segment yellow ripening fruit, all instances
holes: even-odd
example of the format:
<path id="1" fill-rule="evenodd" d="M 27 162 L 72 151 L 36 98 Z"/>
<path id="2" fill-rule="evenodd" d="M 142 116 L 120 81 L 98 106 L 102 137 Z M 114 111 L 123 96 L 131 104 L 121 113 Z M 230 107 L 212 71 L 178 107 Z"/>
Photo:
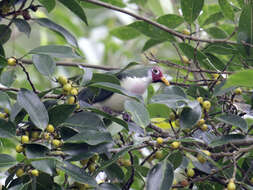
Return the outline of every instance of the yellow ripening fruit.
<path id="1" fill-rule="evenodd" d="M 21 142 L 22 144 L 30 142 L 29 141 L 29 136 L 25 135 L 21 136 Z"/>
<path id="2" fill-rule="evenodd" d="M 55 147 L 59 147 L 61 145 L 61 141 L 57 139 L 53 139 L 52 143 Z"/>
<path id="3" fill-rule="evenodd" d="M 202 104 L 204 100 L 203 101 L 203 97 L 197 97 L 197 101 L 201 104 Z"/>
<path id="4" fill-rule="evenodd" d="M 169 119 L 172 121 L 176 120 L 176 116 L 174 112 L 171 112 L 169 116 Z"/>
<path id="5" fill-rule="evenodd" d="M 231 179 L 228 184 L 227 187 L 228 190 L 236 190 L 236 186 L 234 182 L 235 181 Z"/>
<path id="6" fill-rule="evenodd" d="M 96 165 L 93 163 L 89 165 L 88 168 L 88 169 L 91 173 L 95 171 L 96 169 Z"/>
<path id="7" fill-rule="evenodd" d="M 15 66 L 17 62 L 18 61 L 14 58 L 8 58 L 7 63 L 9 66 Z"/>
<path id="8" fill-rule="evenodd" d="M 197 126 L 200 126 L 204 124 L 205 122 L 206 121 L 202 118 L 197 122 Z"/>
<path id="9" fill-rule="evenodd" d="M 38 139 L 39 135 L 40 135 L 40 132 L 38 131 L 33 131 L 31 134 L 32 139 Z"/>
<path id="10" fill-rule="evenodd" d="M 182 33 L 186 35 L 190 35 L 190 31 L 187 29 L 183 29 Z"/>
<path id="11" fill-rule="evenodd" d="M 18 177 L 22 177 L 20 176 L 24 175 L 24 170 L 21 168 L 19 168 L 16 172 L 16 176 Z"/>
<path id="12" fill-rule="evenodd" d="M 209 110 L 211 107 L 211 102 L 206 100 L 207 101 L 204 101 L 202 105 L 204 106 L 202 107 L 206 110 Z"/>
<path id="13" fill-rule="evenodd" d="M 163 152 L 161 151 L 157 151 L 154 156 L 155 156 L 156 159 L 162 159 L 163 157 Z"/>
<path id="14" fill-rule="evenodd" d="M 198 161 L 203 164 L 204 162 L 205 164 L 206 160 L 201 154 L 198 154 L 197 157 Z"/>
<path id="15" fill-rule="evenodd" d="M 190 62 L 188 58 L 186 56 L 182 56 L 182 59 L 183 63 L 188 64 L 190 64 Z"/>
<path id="16" fill-rule="evenodd" d="M 178 119 L 176 119 L 175 122 L 176 127 L 180 127 L 180 120 Z"/>
<path id="17" fill-rule="evenodd" d="M 220 76 L 219 75 L 218 73 L 214 73 L 213 75 L 212 73 L 212 77 L 215 79 L 216 79 Z"/>
<path id="18" fill-rule="evenodd" d="M 241 95 L 242 93 L 242 89 L 240 88 L 236 88 L 234 91 L 235 94 L 237 95 Z"/>
<path id="19" fill-rule="evenodd" d="M 1 119 L 5 119 L 7 115 L 6 113 L 1 113 L 0 111 L 0 117 Z"/>
<path id="20" fill-rule="evenodd" d="M 68 80 L 67 78 L 63 76 L 59 76 L 57 80 L 58 80 L 59 83 L 63 85 L 67 84 Z"/>
<path id="21" fill-rule="evenodd" d="M 157 144 L 160 144 L 158 145 L 163 144 L 164 141 L 163 138 L 159 137 L 156 139 Z"/>
<path id="22" fill-rule="evenodd" d="M 72 88 L 71 84 L 68 83 L 63 86 L 63 90 L 67 92 L 71 92 L 70 91 Z"/>
<path id="23" fill-rule="evenodd" d="M 207 150 L 202 150 L 202 152 L 206 154 L 206 155 L 210 157 L 211 156 L 211 152 L 210 152 Z"/>
<path id="24" fill-rule="evenodd" d="M 95 162 L 99 159 L 99 155 L 98 154 L 94 154 L 96 155 L 92 156 L 90 160 L 93 162 Z"/>
<path id="25" fill-rule="evenodd" d="M 171 146 L 172 149 L 178 149 L 180 147 L 181 143 L 177 141 L 173 141 L 175 142 L 172 142 L 170 146 Z"/>
<path id="26" fill-rule="evenodd" d="M 208 126 L 205 124 L 204 124 L 200 127 L 203 132 L 204 130 L 204 132 L 208 130 Z"/>
<path id="27" fill-rule="evenodd" d="M 44 133 L 44 135 L 43 135 L 45 140 L 51 139 L 50 138 L 50 134 L 48 133 Z"/>
<path id="28" fill-rule="evenodd" d="M 37 169 L 33 169 L 32 171 L 31 169 L 31 173 L 32 175 L 37 177 L 38 175 L 39 177 L 39 171 Z"/>
<path id="29" fill-rule="evenodd" d="M 189 169 L 187 169 L 187 176 L 189 177 L 193 177 L 195 175 L 195 171 L 191 168 Z"/>
<path id="30" fill-rule="evenodd" d="M 251 177 L 250 182 L 252 185 L 253 183 L 253 177 Z"/>
<path id="31" fill-rule="evenodd" d="M 89 159 L 83 159 L 85 160 L 81 160 L 80 163 L 82 166 L 86 166 L 89 161 Z"/>
<path id="32" fill-rule="evenodd" d="M 123 161 L 122 165 L 128 167 L 130 167 L 132 165 L 130 160 L 128 158 L 127 160 L 123 160 Z"/>
<path id="33" fill-rule="evenodd" d="M 7 114 L 10 114 L 10 110 L 8 108 L 4 108 L 4 112 Z"/>
<path id="34" fill-rule="evenodd" d="M 24 151 L 24 147 L 20 144 L 16 146 L 16 152 L 19 153 L 23 152 Z"/>
<path id="35" fill-rule="evenodd" d="M 70 104 L 74 104 L 75 102 L 75 97 L 74 96 L 70 96 L 67 100 L 67 103 Z"/>
<path id="36" fill-rule="evenodd" d="M 52 133 L 56 130 L 55 129 L 53 125 L 52 124 L 48 124 L 47 128 L 46 129 L 47 132 Z"/>
<path id="37" fill-rule="evenodd" d="M 76 88 L 72 88 L 70 92 L 71 95 L 75 95 L 75 97 L 78 93 L 78 90 Z"/>

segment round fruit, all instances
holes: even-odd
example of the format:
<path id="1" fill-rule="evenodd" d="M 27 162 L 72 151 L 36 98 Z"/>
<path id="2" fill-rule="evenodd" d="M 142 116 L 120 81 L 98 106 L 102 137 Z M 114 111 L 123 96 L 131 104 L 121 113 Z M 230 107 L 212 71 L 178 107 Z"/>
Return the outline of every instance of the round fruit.
<path id="1" fill-rule="evenodd" d="M 179 148 L 181 143 L 177 141 L 173 141 L 175 142 L 171 143 L 171 148 L 174 149 L 178 149 Z"/>
<path id="2" fill-rule="evenodd" d="M 236 186 L 233 180 L 230 180 L 227 186 L 227 189 L 230 190 L 236 190 Z"/>
<path id="3" fill-rule="evenodd" d="M 204 101 L 202 105 L 204 106 L 202 107 L 206 110 L 209 110 L 211 108 L 211 104 L 210 101 Z"/>
<path id="4" fill-rule="evenodd" d="M 172 122 L 173 121 L 176 119 L 176 114 L 175 116 L 174 112 L 171 112 L 169 116 L 169 118 Z"/>
<path id="5" fill-rule="evenodd" d="M 47 129 L 46 127 L 47 132 L 52 133 L 55 131 L 54 126 L 52 124 L 48 124 Z"/>
<path id="6" fill-rule="evenodd" d="M 71 95 L 77 95 L 78 94 L 78 90 L 76 88 L 72 88 L 70 92 Z"/>
<path id="7" fill-rule="evenodd" d="M 21 138 L 21 142 L 22 144 L 30 142 L 29 141 L 29 137 L 27 135 L 23 135 Z"/>
<path id="8" fill-rule="evenodd" d="M 44 133 L 44 139 L 47 140 L 50 138 L 50 134 L 48 133 Z"/>
<path id="9" fill-rule="evenodd" d="M 15 58 L 10 58 L 7 60 L 7 64 L 10 66 L 15 66 L 17 61 Z"/>
<path id="10" fill-rule="evenodd" d="M 128 159 L 126 160 L 124 160 L 122 164 L 124 165 L 122 166 L 124 166 L 130 167 L 132 165 L 130 160 Z"/>
<path id="11" fill-rule="evenodd" d="M 253 183 L 253 177 L 251 177 L 250 182 L 252 185 Z"/>
<path id="12" fill-rule="evenodd" d="M 67 103 L 70 104 L 74 104 L 75 102 L 75 97 L 74 96 L 70 96 L 67 100 Z"/>
<path id="13" fill-rule="evenodd" d="M 162 159 L 163 157 L 163 152 L 161 151 L 157 151 L 155 154 L 155 158 L 158 159 Z"/>
<path id="14" fill-rule="evenodd" d="M 38 138 L 40 134 L 38 131 L 33 131 L 31 135 L 33 139 L 38 139 Z"/>
<path id="15" fill-rule="evenodd" d="M 176 127 L 180 127 L 180 120 L 178 118 L 175 122 Z"/>
<path id="16" fill-rule="evenodd" d="M 61 145 L 61 141 L 57 139 L 54 139 L 52 142 L 52 143 L 55 147 L 59 147 Z"/>
<path id="17" fill-rule="evenodd" d="M 24 175 L 24 170 L 21 168 L 19 168 L 16 172 L 16 176 L 18 177 L 22 177 L 20 176 Z"/>
<path id="18" fill-rule="evenodd" d="M 188 187 L 189 183 L 186 179 L 184 180 L 183 180 L 180 182 L 182 186 L 186 187 L 187 185 Z"/>
<path id="19" fill-rule="evenodd" d="M 238 95 L 242 94 L 242 92 L 241 88 L 236 88 L 234 91 L 235 94 Z"/>
<path id="20" fill-rule="evenodd" d="M 23 152 L 24 151 L 24 147 L 20 144 L 16 146 L 16 152 L 19 153 Z"/>
<path id="21" fill-rule="evenodd" d="M 157 144 L 160 144 L 158 145 L 163 144 L 164 141 L 163 138 L 159 137 L 156 139 Z"/>
<path id="22" fill-rule="evenodd" d="M 202 152 L 206 154 L 206 155 L 210 157 L 211 155 L 211 153 L 207 150 L 202 150 Z"/>
<path id="23" fill-rule="evenodd" d="M 220 76 L 219 75 L 218 73 L 215 73 L 211 75 L 214 77 L 212 78 L 216 79 Z"/>
<path id="24" fill-rule="evenodd" d="M 94 162 L 95 162 L 99 159 L 99 155 L 97 154 L 95 154 L 95 155 L 91 157 L 91 161 Z"/>
<path id="25" fill-rule="evenodd" d="M 68 80 L 67 78 L 63 76 L 59 76 L 58 78 L 58 82 L 63 85 L 67 84 Z"/>
<path id="26" fill-rule="evenodd" d="M 197 157 L 198 161 L 203 164 L 204 162 L 205 164 L 206 160 L 201 154 L 198 154 Z"/>
<path id="27" fill-rule="evenodd" d="M 95 171 L 96 169 L 96 165 L 94 164 L 90 164 L 88 167 L 88 168 L 91 173 Z"/>
<path id="28" fill-rule="evenodd" d="M 202 104 L 203 102 L 203 97 L 199 97 L 198 96 L 197 101 Z"/>
<path id="29" fill-rule="evenodd" d="M 63 86 L 63 90 L 67 92 L 70 92 L 71 88 L 72 90 L 71 84 L 68 83 Z"/>
<path id="30" fill-rule="evenodd" d="M 189 60 L 186 56 L 182 56 L 182 59 L 183 63 L 190 64 L 190 61 Z"/>
<path id="31" fill-rule="evenodd" d="M 205 124 L 204 123 L 201 127 L 202 132 L 203 131 L 207 131 L 208 130 L 208 126 Z"/>
<path id="32" fill-rule="evenodd" d="M 32 171 L 31 169 L 31 173 L 32 175 L 37 177 L 38 175 L 39 177 L 39 171 L 37 169 L 33 169 Z"/>
<path id="33" fill-rule="evenodd" d="M 203 119 L 200 119 L 197 123 L 198 126 L 200 126 L 204 124 L 205 122 L 206 121 L 202 118 Z"/>
<path id="34" fill-rule="evenodd" d="M 190 35 L 190 31 L 187 29 L 185 29 L 181 32 L 186 35 Z"/>
<path id="35" fill-rule="evenodd" d="M 85 160 L 81 160 L 80 163 L 82 166 L 86 166 L 89 161 L 89 159 L 83 159 Z"/>
<path id="36" fill-rule="evenodd" d="M 191 168 L 187 170 L 187 176 L 189 177 L 193 177 L 195 175 L 195 171 Z"/>
<path id="37" fill-rule="evenodd" d="M 6 113 L 1 113 L 0 111 L 0 118 L 5 119 L 6 117 Z"/>

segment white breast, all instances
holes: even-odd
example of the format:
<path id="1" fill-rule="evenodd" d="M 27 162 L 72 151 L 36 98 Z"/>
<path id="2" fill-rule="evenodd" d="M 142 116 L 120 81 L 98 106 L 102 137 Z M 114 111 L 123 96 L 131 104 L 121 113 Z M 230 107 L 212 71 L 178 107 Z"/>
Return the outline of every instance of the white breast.
<path id="1" fill-rule="evenodd" d="M 121 81 L 121 86 L 128 91 L 136 95 L 141 95 L 146 91 L 147 87 L 152 80 L 147 77 L 139 78 L 133 77 L 135 78 L 127 77 Z M 130 99 L 129 97 L 115 93 L 111 96 L 111 97 L 106 100 L 105 101 L 94 104 L 94 106 L 102 108 L 103 107 L 108 107 L 112 109 L 113 110 L 120 112 L 124 110 L 124 102 L 129 99 Z"/>

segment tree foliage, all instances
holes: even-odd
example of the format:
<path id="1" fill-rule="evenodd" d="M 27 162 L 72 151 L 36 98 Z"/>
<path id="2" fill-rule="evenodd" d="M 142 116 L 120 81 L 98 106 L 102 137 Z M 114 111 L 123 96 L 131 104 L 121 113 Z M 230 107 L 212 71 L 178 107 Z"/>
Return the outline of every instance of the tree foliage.
<path id="1" fill-rule="evenodd" d="M 0 5 L 0 136 L 1 143 L 0 166 L 4 178 L 1 189 L 18 189 L 27 190 L 100 189 L 104 190 L 131 189 L 163 190 L 172 189 L 236 189 L 253 189 L 253 167 L 252 86 L 252 72 L 253 20 L 252 16 L 253 4 L 251 0 L 219 0 L 215 1 L 193 0 L 164 1 L 144 0 L 30 0 L 1 0 Z M 169 86 L 148 86 L 146 97 L 140 98 L 121 88 L 115 74 L 126 72 L 135 75 L 148 71 L 139 58 L 143 52 L 145 56 L 142 61 L 157 64 L 162 67 L 165 72 L 173 77 Z M 119 115 L 112 115 L 91 106 L 79 104 L 77 96 L 79 91 L 87 86 L 95 90 L 103 89 L 130 97 L 125 103 L 125 111 L 131 115 L 131 120 L 125 120 Z M 100 38 L 105 48 L 104 65 L 87 64 L 81 63 L 90 56 L 82 52 L 79 39 L 82 35 L 88 36 L 88 31 L 100 25 L 110 30 L 105 38 Z M 16 44 L 17 56 L 12 55 L 9 49 L 16 34 L 25 34 L 27 43 Z M 116 12 L 132 17 L 133 21 L 129 23 L 109 17 Z M 124 55 L 128 63 L 119 63 L 118 53 Z M 39 46 L 37 40 L 32 40 L 34 33 L 41 39 Z M 68 76 L 56 74 L 61 68 Z M 50 40 L 42 40 L 46 33 L 50 36 Z M 83 27 L 88 30 L 83 35 Z M 38 26 L 41 31 L 38 35 Z"/>

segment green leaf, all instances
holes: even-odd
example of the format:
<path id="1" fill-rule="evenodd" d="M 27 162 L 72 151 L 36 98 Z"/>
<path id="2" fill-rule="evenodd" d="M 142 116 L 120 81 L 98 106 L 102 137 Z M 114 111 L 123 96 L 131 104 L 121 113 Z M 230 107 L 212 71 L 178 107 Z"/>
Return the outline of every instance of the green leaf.
<path id="1" fill-rule="evenodd" d="M 71 164 L 68 162 L 58 162 L 57 167 L 65 172 L 66 172 L 66 174 L 73 178 L 73 180 L 78 182 L 88 184 L 93 187 L 97 186 L 97 184 L 95 180 L 90 176 L 81 168 L 75 165 Z"/>
<path id="2" fill-rule="evenodd" d="M 3 46 L 0 45 L 0 70 L 1 69 L 7 66 L 7 60 L 4 56 L 4 54 L 2 57 L 1 53 L 5 53 L 3 52 L 1 52 L 1 50 L 4 50 L 2 49 L 1 48 Z M 0 73 L 1 75 L 1 71 Z"/>
<path id="3" fill-rule="evenodd" d="M 0 27 L 0 35 L 1 33 L 0 38 L 0 45 L 3 44 L 5 44 L 9 39 L 11 35 L 11 29 L 6 25 L 1 24 Z"/>
<path id="4" fill-rule="evenodd" d="M 17 100 L 19 105 L 26 110 L 30 117 L 33 123 L 39 128 L 43 130 L 47 127 L 49 119 L 47 110 L 46 109 L 44 105 L 40 100 L 37 95 L 30 91 L 25 89 L 21 89 L 18 94 L 17 96 Z"/>
<path id="5" fill-rule="evenodd" d="M 120 190 L 120 188 L 119 187 L 112 183 L 103 183 L 99 184 L 99 189 L 102 190 Z"/>
<path id="6" fill-rule="evenodd" d="M 49 150 L 47 147 L 40 144 L 36 144 L 35 143 L 31 144 L 26 144 L 25 146 L 25 150 L 27 158 L 32 160 L 37 158 L 41 159 L 40 158 L 47 157 Z M 47 159 L 45 158 L 45 160 L 32 161 L 31 164 L 33 167 L 39 170 L 49 174 L 50 175 L 51 175 L 55 174 L 56 170 L 55 172 L 56 165 L 56 161 L 51 159 Z M 28 161 L 30 161 L 29 159 Z"/>
<path id="7" fill-rule="evenodd" d="M 15 137 L 16 133 L 16 129 L 15 125 L 11 122 L 9 122 L 3 119 L 0 119 L 0 137 L 3 138 L 11 138 Z"/>
<path id="8" fill-rule="evenodd" d="M 121 26 L 119 27 L 118 27 L 110 31 L 110 34 L 117 37 L 118 38 L 122 40 L 130 40 L 135 38 L 139 36 L 141 34 L 133 28 L 128 26 Z"/>
<path id="9" fill-rule="evenodd" d="M 7 93 L 6 93 L 2 91 L 1 93 L 0 91 L 0 107 L 3 108 L 8 108 L 6 109 L 11 110 L 11 107 L 10 98 Z"/>
<path id="10" fill-rule="evenodd" d="M 237 38 L 238 43 L 242 44 L 245 42 L 251 44 L 253 44 L 253 33 L 252 35 L 253 27 L 253 17 L 252 19 L 253 11 L 253 6 L 249 5 L 251 6 L 244 6 L 244 7 L 240 16 L 239 23 Z M 243 47 L 245 48 L 241 48 L 241 52 L 246 56 L 252 56 L 253 51 L 251 47 L 247 46 Z"/>
<path id="11" fill-rule="evenodd" d="M 209 59 L 213 65 L 215 69 L 216 68 L 217 70 L 221 70 L 220 71 L 225 69 L 226 65 L 216 56 L 210 53 L 205 53 L 205 54 Z"/>
<path id="12" fill-rule="evenodd" d="M 173 153 L 168 156 L 168 160 L 173 164 L 173 168 L 175 169 L 179 167 L 181 164 L 183 160 L 183 156 L 182 152 L 178 151 L 174 152 L 171 152 Z"/>
<path id="13" fill-rule="evenodd" d="M 22 32 L 26 34 L 29 39 L 29 37 L 31 32 L 31 28 L 28 22 L 27 21 L 22 19 L 17 18 L 13 20 L 14 23 L 20 32 Z"/>
<path id="14" fill-rule="evenodd" d="M 253 80 L 253 69 L 248 69 L 246 70 L 240 71 L 233 74 L 229 76 L 229 77 L 226 81 L 226 83 L 223 88 L 227 88 L 233 86 L 251 87 L 253 86 L 252 82 Z"/>
<path id="15" fill-rule="evenodd" d="M 223 14 L 221 13 L 223 12 L 217 12 L 212 14 L 204 21 L 203 26 L 206 25 L 216 22 L 224 18 Z"/>
<path id="16" fill-rule="evenodd" d="M 96 145 L 105 142 L 111 142 L 112 140 L 112 138 L 109 132 L 103 132 L 95 130 L 87 130 L 86 128 L 85 132 L 79 133 L 73 136 L 66 141 L 68 143 L 86 143 L 92 145 Z"/>
<path id="17" fill-rule="evenodd" d="M 195 101 L 192 102 L 188 104 L 189 107 L 184 107 L 180 115 L 180 127 L 185 128 L 192 128 L 198 121 L 201 117 L 202 113 L 202 110 L 200 105 L 199 102 Z"/>
<path id="18" fill-rule="evenodd" d="M 3 84 L 5 86 L 10 87 L 16 79 L 16 72 L 13 68 L 12 70 L 8 70 L 2 73 L 0 79 L 1 84 Z"/>
<path id="19" fill-rule="evenodd" d="M 181 90 L 183 89 L 177 86 L 168 86 L 170 87 L 165 87 L 163 93 L 166 94 L 174 95 L 184 97 L 182 98 L 187 98 L 187 96 L 183 90 Z"/>
<path id="20" fill-rule="evenodd" d="M 145 51 L 154 46 L 163 42 L 165 41 L 163 40 L 162 40 L 148 39 L 150 40 L 146 41 L 145 45 L 143 47 L 142 51 Z"/>
<path id="21" fill-rule="evenodd" d="M 166 26 L 169 28 L 173 28 L 172 29 L 177 27 L 183 23 L 184 21 L 183 17 L 182 17 L 178 15 L 172 14 L 168 14 L 166 15 L 160 16 L 157 20 L 157 22 Z"/>
<path id="22" fill-rule="evenodd" d="M 0 168 L 6 167 L 10 167 L 16 164 L 16 159 L 15 159 L 9 155 L 5 154 L 0 154 Z"/>
<path id="23" fill-rule="evenodd" d="M 239 127 L 241 129 L 245 132 L 248 130 L 247 122 L 244 119 L 237 115 L 229 114 L 224 114 L 218 117 L 216 117 L 218 120 L 227 124 Z"/>
<path id="24" fill-rule="evenodd" d="M 227 33 L 223 30 L 217 27 L 212 27 L 205 29 L 206 32 L 214 38 L 221 39 L 227 38 L 228 37 Z"/>
<path id="25" fill-rule="evenodd" d="M 128 69 L 134 66 L 139 65 L 139 63 L 135 62 L 131 62 L 129 63 L 123 68 L 118 72 L 115 74 L 116 76 L 122 73 Z"/>
<path id="26" fill-rule="evenodd" d="M 110 91 L 120 94 L 125 95 L 129 97 L 134 98 L 137 100 L 138 100 L 138 97 L 134 94 L 124 89 L 119 85 L 113 84 L 114 83 L 104 82 L 97 82 L 99 83 L 94 83 L 88 86 L 90 86 L 100 88 Z"/>
<path id="27" fill-rule="evenodd" d="M 46 27 L 62 35 L 70 45 L 77 47 L 78 47 L 78 44 L 76 39 L 71 33 L 61 26 L 50 20 L 46 18 L 41 18 L 37 19 L 34 19 L 34 21 L 41 25 L 41 26 Z M 72 1 L 71 2 L 72 4 Z"/>
<path id="28" fill-rule="evenodd" d="M 59 58 L 77 58 L 79 57 L 76 53 L 74 49 L 66 46 L 52 45 L 48 45 L 44 46 L 41 46 L 34 49 L 29 52 L 29 54 L 37 54 L 48 55 Z"/>
<path id="29" fill-rule="evenodd" d="M 224 85 L 226 81 L 222 81 L 218 86 L 217 84 L 215 88 L 214 89 L 213 95 L 214 97 L 217 96 L 221 96 L 225 94 L 234 90 L 235 89 L 237 88 L 233 86 L 234 87 L 226 88 L 222 88 Z"/>
<path id="30" fill-rule="evenodd" d="M 147 104 L 147 109 L 149 112 L 150 117 L 153 118 L 160 117 L 164 118 L 168 118 L 170 113 L 171 112 L 169 107 L 164 104 L 149 104 L 148 106 Z"/>
<path id="31" fill-rule="evenodd" d="M 65 6 L 71 11 L 75 14 L 84 22 L 88 25 L 87 19 L 84 11 L 77 1 L 75 0 L 70 1 L 68 0 L 57 0 L 60 2 Z"/>
<path id="32" fill-rule="evenodd" d="M 191 59 L 195 59 L 194 58 L 196 54 L 196 58 L 198 61 L 202 61 L 207 58 L 203 53 L 195 49 L 195 48 L 188 44 L 184 43 L 179 43 L 179 45 L 178 43 L 179 47 L 186 56 Z"/>
<path id="33" fill-rule="evenodd" d="M 175 41 L 174 37 L 170 34 L 169 33 L 162 30 L 150 24 L 143 21 L 137 21 L 127 26 L 134 28 L 141 33 L 151 38 L 158 40 L 164 40 Z"/>
<path id="34" fill-rule="evenodd" d="M 174 177 L 174 173 L 172 165 L 166 160 L 162 160 L 164 161 L 160 162 L 151 168 L 151 169 L 148 174 L 147 179 L 147 190 L 155 190 L 153 189 L 160 190 L 167 190 L 171 188 L 173 181 Z"/>
<path id="35" fill-rule="evenodd" d="M 181 6 L 183 14 L 185 21 L 186 21 L 190 24 L 194 22 L 197 17 L 199 16 L 200 12 L 202 9 L 204 4 L 204 0 L 181 0 Z"/>
<path id="36" fill-rule="evenodd" d="M 3 47 L 0 43 L 0 58 L 1 56 L 5 57 L 5 52 Z M 6 62 L 7 64 L 7 61 Z M 1 63 L 1 62 L 0 61 L 0 63 Z"/>
<path id="37" fill-rule="evenodd" d="M 233 21 L 234 21 L 234 15 L 235 17 L 234 13 L 233 8 L 229 2 L 230 1 L 224 0 L 220 0 L 218 1 L 221 9 L 224 15 L 224 16 Z"/>
<path id="38" fill-rule="evenodd" d="M 244 140 L 246 141 L 251 139 L 247 139 L 246 136 L 239 134 L 232 134 L 230 135 L 226 135 L 217 137 L 213 140 L 212 141 L 209 145 L 211 147 L 215 147 L 224 145 L 229 143 L 233 143 L 239 140 L 239 141 Z"/>
<path id="39" fill-rule="evenodd" d="M 48 12 L 51 12 L 55 7 L 55 3 L 56 5 L 55 0 L 39 0 L 40 3 L 46 8 Z"/>
<path id="40" fill-rule="evenodd" d="M 142 103 L 135 101 L 131 100 L 127 100 L 124 104 L 124 107 L 127 112 L 130 113 L 131 118 L 135 123 L 143 128 L 145 128 L 150 122 L 149 114 L 143 103 Z"/>
<path id="41" fill-rule="evenodd" d="M 226 55 L 235 54 L 239 52 L 232 46 L 228 44 L 222 43 L 214 43 L 212 44 L 207 45 L 203 51 L 203 52 L 208 53 L 206 52 L 210 53 L 214 53 L 224 55 Z"/>
<path id="42" fill-rule="evenodd" d="M 94 83 L 103 82 L 113 83 L 119 85 L 120 85 L 120 82 L 118 78 L 114 75 L 107 73 L 93 73 L 92 78 L 90 81 L 90 83 Z"/>
<path id="43" fill-rule="evenodd" d="M 76 105 L 65 104 L 61 104 L 61 105 L 54 106 L 54 107 L 48 110 L 49 119 L 49 123 L 56 127 L 65 122 L 74 111 L 76 107 Z"/>
<path id="44" fill-rule="evenodd" d="M 53 73 L 56 67 L 56 63 L 54 61 L 51 57 L 52 56 L 46 55 L 38 55 L 36 54 L 32 56 L 32 60 L 37 70 L 42 74 L 47 76 L 51 76 Z"/>

